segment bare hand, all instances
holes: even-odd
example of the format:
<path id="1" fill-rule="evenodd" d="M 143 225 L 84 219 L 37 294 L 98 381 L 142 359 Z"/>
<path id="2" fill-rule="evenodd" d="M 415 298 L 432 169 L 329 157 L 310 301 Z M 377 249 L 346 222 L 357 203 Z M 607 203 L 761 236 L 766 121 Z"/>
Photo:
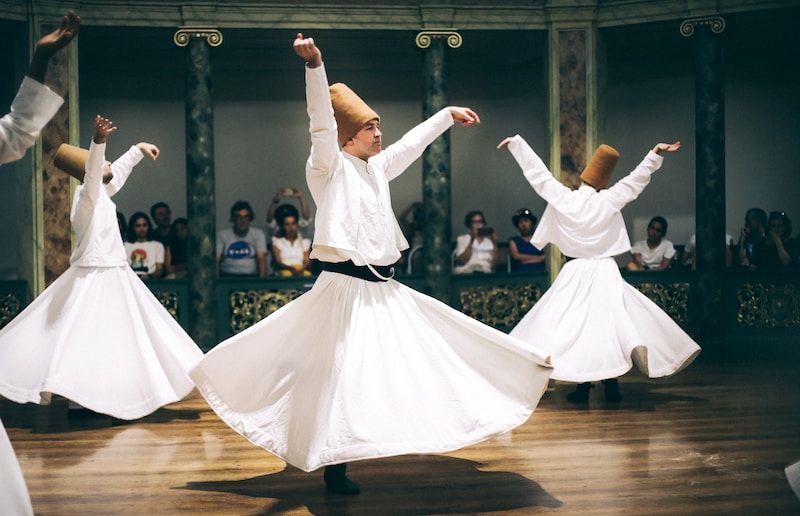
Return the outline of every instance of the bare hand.
<path id="1" fill-rule="evenodd" d="M 510 144 L 514 137 L 507 137 L 501 141 L 497 146 L 497 149 L 501 149 L 506 148 Z"/>
<path id="2" fill-rule="evenodd" d="M 471 125 L 480 124 L 480 117 L 472 110 L 470 108 L 453 106 L 449 106 L 448 109 L 451 115 L 456 122 L 461 123 L 462 126 L 466 127 Z"/>
<path id="3" fill-rule="evenodd" d="M 669 144 L 664 143 L 660 143 L 655 146 L 652 151 L 657 154 L 659 154 L 662 152 L 674 152 L 680 149 L 681 145 L 680 141 L 676 141 L 675 143 Z"/>
<path id="4" fill-rule="evenodd" d="M 107 136 L 115 132 L 117 129 L 110 120 L 100 116 L 101 115 L 96 115 L 95 122 L 95 131 L 94 142 L 99 144 L 100 143 L 105 143 Z"/>
<path id="5" fill-rule="evenodd" d="M 306 62 L 309 68 L 314 68 L 319 67 L 322 63 L 322 57 L 321 52 L 315 44 L 313 38 L 303 38 L 303 33 L 297 33 L 293 46 L 295 53 Z"/>
<path id="6" fill-rule="evenodd" d="M 157 146 L 145 142 L 141 142 L 136 145 L 143 154 L 150 157 L 152 160 L 156 160 L 160 156 L 160 151 Z"/>
<path id="7" fill-rule="evenodd" d="M 39 39 L 36 46 L 36 52 L 45 57 L 49 58 L 59 50 L 68 44 L 77 34 L 80 28 L 80 17 L 71 10 L 66 15 L 62 17 L 60 27 Z"/>

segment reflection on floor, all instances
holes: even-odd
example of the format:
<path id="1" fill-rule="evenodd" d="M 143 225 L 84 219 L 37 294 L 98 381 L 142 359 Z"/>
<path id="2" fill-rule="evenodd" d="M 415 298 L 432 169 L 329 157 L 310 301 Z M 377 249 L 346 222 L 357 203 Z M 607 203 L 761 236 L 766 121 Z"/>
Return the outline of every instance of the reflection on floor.
<path id="1" fill-rule="evenodd" d="M 622 402 L 617 406 L 604 403 L 601 385 L 592 390 L 590 404 L 578 408 L 563 400 L 573 385 L 554 382 L 531 420 L 510 434 L 446 455 L 414 455 L 351 464 L 349 473 L 362 487 L 362 496 L 348 498 L 324 494 L 320 472 L 305 474 L 254 446 L 223 424 L 197 395 L 133 423 L 112 424 L 88 411 L 72 412 L 69 433 L 33 434 L 27 426 L 22 411 L 5 402 L 2 416 L 24 472 L 36 514 L 251 514 L 258 513 L 369 514 L 538 513 L 581 514 L 704 513 L 797 514 L 800 506 L 787 481 L 783 469 L 800 458 L 800 384 L 797 370 L 696 364 L 674 378 L 650 381 L 633 372 L 621 379 Z"/>

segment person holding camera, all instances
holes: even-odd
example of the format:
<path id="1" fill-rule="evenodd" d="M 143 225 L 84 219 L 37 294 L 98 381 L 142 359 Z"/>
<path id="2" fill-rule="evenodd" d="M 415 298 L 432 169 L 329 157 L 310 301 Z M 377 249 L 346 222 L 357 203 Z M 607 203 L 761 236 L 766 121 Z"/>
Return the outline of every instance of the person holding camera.
<path id="1" fill-rule="evenodd" d="M 467 213 L 464 220 L 465 226 L 469 229 L 469 233 L 459 236 L 456 241 L 454 274 L 480 273 L 491 273 L 496 262 L 498 253 L 497 238 L 493 228 L 486 226 L 485 218 L 481 210 L 474 210 Z"/>

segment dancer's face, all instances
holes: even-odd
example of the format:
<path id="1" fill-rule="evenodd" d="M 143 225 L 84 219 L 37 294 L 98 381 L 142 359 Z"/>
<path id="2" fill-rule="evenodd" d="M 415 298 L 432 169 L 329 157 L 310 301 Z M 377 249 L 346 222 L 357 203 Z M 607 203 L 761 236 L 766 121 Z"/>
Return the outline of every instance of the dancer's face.
<path id="1" fill-rule="evenodd" d="M 359 132 L 345 144 L 344 150 L 350 154 L 366 161 L 367 159 L 380 153 L 382 143 L 381 139 L 382 133 L 380 129 L 380 122 L 377 118 L 366 123 Z"/>

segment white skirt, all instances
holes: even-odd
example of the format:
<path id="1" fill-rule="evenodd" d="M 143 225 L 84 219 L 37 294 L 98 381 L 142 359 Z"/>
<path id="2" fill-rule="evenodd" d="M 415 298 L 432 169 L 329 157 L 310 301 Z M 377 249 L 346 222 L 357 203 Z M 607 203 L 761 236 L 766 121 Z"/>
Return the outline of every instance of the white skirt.
<path id="1" fill-rule="evenodd" d="M 13 449 L 1 421 L 0 424 L 0 512 L 5 515 L 14 516 L 33 515 L 32 506 L 26 485 Z"/>
<path id="2" fill-rule="evenodd" d="M 547 355 L 395 281 L 371 282 L 336 273 L 322 272 L 311 290 L 260 322 L 217 346 L 189 373 L 216 413 L 239 434 L 305 472 L 336 463 L 411 453 L 433 453 L 451 451 L 507 431 L 527 421 L 546 388 L 550 374 Z"/>
<path id="3" fill-rule="evenodd" d="M 124 267 L 70 267 L 21 313 L 0 331 L 0 395 L 20 403 L 49 403 L 50 394 L 58 394 L 94 411 L 123 419 L 138 419 L 165 405 L 179 400 L 191 392 L 193 385 L 187 374 L 190 367 L 202 357 L 202 352 L 130 268 Z"/>
<path id="4" fill-rule="evenodd" d="M 629 371 L 634 363 L 646 375 L 653 378 L 674 374 L 691 363 L 700 351 L 700 347 L 665 313 L 654 303 L 624 280 L 613 258 L 597 259 L 575 259 L 566 263 L 556 280 L 542 297 L 509 334 L 550 353 L 554 369 L 552 379 L 573 382 L 586 382 L 618 377 Z"/>

